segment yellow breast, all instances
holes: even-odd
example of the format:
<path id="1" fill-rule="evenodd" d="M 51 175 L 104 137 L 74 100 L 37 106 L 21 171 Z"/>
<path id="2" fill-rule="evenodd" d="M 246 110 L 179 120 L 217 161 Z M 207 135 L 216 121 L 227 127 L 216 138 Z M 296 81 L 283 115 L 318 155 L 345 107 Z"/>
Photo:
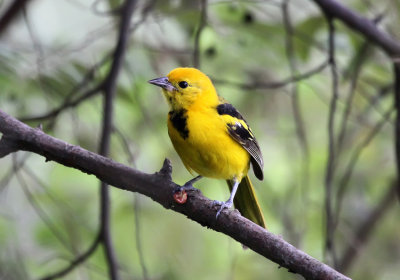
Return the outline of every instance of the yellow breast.
<path id="1" fill-rule="evenodd" d="M 187 134 L 178 131 L 172 122 L 170 116 L 168 120 L 168 132 L 175 149 L 186 167 L 190 172 L 194 171 L 200 175 L 207 177 L 223 179 L 231 179 L 235 178 L 240 179 L 247 174 L 249 167 L 250 157 L 247 151 L 230 136 L 227 130 L 226 120 L 213 108 L 198 110 L 191 110 L 185 113 Z"/>

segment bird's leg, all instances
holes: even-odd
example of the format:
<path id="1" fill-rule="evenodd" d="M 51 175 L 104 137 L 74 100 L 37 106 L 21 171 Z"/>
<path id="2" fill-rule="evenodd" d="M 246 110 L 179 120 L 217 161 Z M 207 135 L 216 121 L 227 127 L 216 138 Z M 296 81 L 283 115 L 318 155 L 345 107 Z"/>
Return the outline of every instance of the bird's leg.
<path id="1" fill-rule="evenodd" d="M 184 185 L 179 187 L 174 190 L 174 194 L 177 193 L 179 193 L 183 191 L 195 190 L 194 186 L 193 188 L 193 183 L 194 183 L 202 178 L 202 177 L 203 176 L 199 175 L 185 183 Z"/>
<path id="2" fill-rule="evenodd" d="M 231 193 L 229 198 L 226 202 L 222 202 L 221 205 L 221 206 L 216 215 L 216 217 L 217 219 L 219 215 L 223 209 L 232 207 L 234 198 L 239 185 L 239 181 L 236 179 L 234 179 L 234 185 L 233 185 Z M 218 201 L 217 203 L 219 204 Z"/>
<path id="3" fill-rule="evenodd" d="M 194 183 L 202 178 L 202 176 L 200 175 L 192 179 L 187 182 L 182 186 L 178 186 L 173 192 L 173 197 L 176 203 L 181 204 L 187 203 L 186 202 L 188 197 L 186 191 L 192 191 L 197 190 L 197 189 L 193 187 L 193 183 Z"/>
<path id="4" fill-rule="evenodd" d="M 199 175 L 198 176 L 190 180 L 184 184 L 181 188 L 182 189 L 189 190 L 195 188 L 193 187 L 193 183 L 194 183 L 201 179 L 202 177 L 203 176 Z"/>

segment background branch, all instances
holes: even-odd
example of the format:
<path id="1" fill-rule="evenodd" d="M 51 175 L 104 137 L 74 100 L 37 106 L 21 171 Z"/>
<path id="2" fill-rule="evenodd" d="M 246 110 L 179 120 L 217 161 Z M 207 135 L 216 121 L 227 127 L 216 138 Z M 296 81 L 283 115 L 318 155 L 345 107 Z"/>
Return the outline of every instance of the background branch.
<path id="1" fill-rule="evenodd" d="M 8 27 L 11 22 L 21 13 L 26 6 L 30 0 L 14 0 L 9 6 L 0 19 L 0 37 Z"/>
<path id="2" fill-rule="evenodd" d="M 360 33 L 369 40 L 380 47 L 390 56 L 395 57 L 399 57 L 400 53 L 400 43 L 392 37 L 380 30 L 373 21 L 366 18 L 351 10 L 335 0 L 314 0 L 315 3 L 320 6 L 324 13 L 331 17 L 339 19 L 349 27 L 354 30 Z"/>
<path id="3" fill-rule="evenodd" d="M 200 68 L 200 37 L 203 30 L 206 25 L 207 17 L 207 4 L 208 0 L 200 0 L 200 15 L 198 27 L 195 34 L 194 44 L 193 57 L 193 66 L 196 68 Z"/>
<path id="4" fill-rule="evenodd" d="M 338 263 L 338 270 L 344 272 L 342 273 L 348 272 L 351 267 L 356 259 L 356 257 L 361 249 L 366 244 L 377 224 L 387 212 L 395 202 L 395 196 L 398 183 L 399 182 L 395 181 L 391 185 L 378 203 L 374 209 L 372 209 L 365 219 L 358 227 L 355 231 L 353 240 L 350 240 L 348 247 L 344 251 Z"/>
<path id="5" fill-rule="evenodd" d="M 293 118 L 296 128 L 296 133 L 301 151 L 302 155 L 302 176 L 300 186 L 305 203 L 307 200 L 307 189 L 309 177 L 310 157 L 309 146 L 307 136 L 307 132 L 305 124 L 298 90 L 298 86 L 296 83 L 292 83 L 290 88 L 291 92 L 291 105 L 293 113 Z M 291 77 L 293 79 L 298 71 L 297 66 L 295 52 L 294 39 L 293 41 L 294 32 L 291 20 L 289 4 L 291 0 L 285 0 L 282 4 L 282 9 L 284 25 L 286 33 L 285 42 L 286 55 L 289 65 Z"/>
<path id="6" fill-rule="evenodd" d="M 30 121 L 57 117 L 61 112 L 70 107 L 76 106 L 85 100 L 103 91 L 104 100 L 103 105 L 103 112 L 102 129 L 99 148 L 99 155 L 108 156 L 110 147 L 110 141 L 113 128 L 113 102 L 115 94 L 118 75 L 123 64 L 124 57 L 127 48 L 130 31 L 130 24 L 136 2 L 135 0 L 127 0 L 118 11 L 120 11 L 120 18 L 119 31 L 116 46 L 112 56 L 112 65 L 104 81 L 88 91 L 75 100 L 71 101 L 74 91 L 69 94 L 61 106 L 41 116 L 26 119 Z M 112 244 L 110 228 L 110 203 L 109 190 L 107 184 L 100 180 L 100 214 L 99 219 L 100 223 L 99 232 L 92 244 L 88 249 L 74 260 L 66 267 L 59 271 L 44 277 L 41 279 L 54 279 L 67 274 L 93 254 L 96 250 L 98 245 L 104 244 L 104 251 L 107 262 L 110 279 L 114 280 L 119 279 L 117 262 Z M 86 75 L 78 86 L 78 88 L 85 85 L 93 76 L 94 72 L 97 67 L 93 67 Z M 98 64 L 101 65 L 111 57 L 108 55 Z"/>
<path id="7" fill-rule="evenodd" d="M 113 123 L 113 103 L 115 95 L 117 79 L 122 65 L 128 42 L 130 23 L 136 1 L 134 0 L 127 0 L 122 7 L 118 40 L 116 48 L 113 56 L 114 58 L 110 71 L 104 84 L 103 116 L 101 137 L 99 150 L 99 154 L 106 157 L 109 155 L 111 138 Z M 100 183 L 100 225 L 101 239 L 104 246 L 104 250 L 108 266 L 109 274 L 110 279 L 115 280 L 119 279 L 117 268 L 117 263 L 112 243 L 110 223 L 110 200 L 109 189 L 106 183 L 102 181 Z"/>
<path id="8" fill-rule="evenodd" d="M 332 207 L 333 189 L 333 183 L 336 160 L 336 151 L 334 138 L 335 132 L 335 117 L 338 95 L 338 76 L 335 55 L 335 28 L 333 18 L 326 14 L 329 28 L 328 38 L 329 52 L 329 58 L 332 80 L 332 95 L 330 104 L 327 128 L 328 134 L 328 156 L 326 165 L 325 182 L 325 197 L 326 231 L 325 250 L 332 258 L 334 265 L 336 265 L 336 254 L 334 242 L 334 224 Z"/>
<path id="9" fill-rule="evenodd" d="M 241 83 L 241 82 L 222 80 L 224 79 L 213 78 L 213 83 L 217 84 L 233 86 L 240 88 L 244 90 L 263 89 L 276 89 L 284 87 L 292 83 L 295 83 L 309 78 L 316 74 L 320 73 L 322 71 L 329 65 L 328 60 L 326 60 L 314 68 L 310 70 L 303 73 L 297 74 L 284 79 L 280 81 L 275 81 L 265 82 L 257 81 L 249 83 Z"/>
<path id="10" fill-rule="evenodd" d="M 394 102 L 396 110 L 395 128 L 394 130 L 395 146 L 395 150 L 397 173 L 398 180 L 397 181 L 398 185 L 397 189 L 397 193 L 400 201 L 400 62 L 398 61 L 393 64 L 394 82 L 395 80 L 394 87 Z"/>

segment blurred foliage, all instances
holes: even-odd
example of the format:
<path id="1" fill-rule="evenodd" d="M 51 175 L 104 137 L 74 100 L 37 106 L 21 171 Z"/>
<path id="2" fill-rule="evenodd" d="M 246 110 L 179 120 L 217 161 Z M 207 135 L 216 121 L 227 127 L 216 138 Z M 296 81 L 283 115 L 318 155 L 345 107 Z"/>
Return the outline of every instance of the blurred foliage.
<path id="1" fill-rule="evenodd" d="M 207 7 L 207 24 L 200 34 L 200 68 L 214 79 L 218 92 L 237 107 L 251 125 L 258 139 L 265 158 L 265 179 L 261 182 L 253 178 L 269 229 L 317 259 L 331 261 L 324 253 L 325 227 L 324 182 L 328 151 L 327 123 L 332 92 L 332 79 L 328 67 L 299 82 L 275 88 L 263 88 L 256 85 L 285 81 L 291 75 L 281 1 L 237 1 L 209 0 Z M 0 40 L 0 108 L 13 116 L 24 118 L 42 115 L 63 104 L 66 99 L 79 97 L 104 79 L 109 67 L 117 32 L 113 13 L 123 1 L 64 1 L 36 0 L 29 5 L 24 15 L 14 22 Z M 91 245 L 98 231 L 99 208 L 99 184 L 96 178 L 43 159 L 38 156 L 19 152 L 0 161 L 0 274 L 0 279 L 36 279 L 61 269 Z M 166 156 L 172 160 L 174 181 L 181 184 L 191 178 L 174 151 L 167 136 L 166 123 L 167 107 L 158 89 L 148 84 L 147 80 L 164 75 L 177 66 L 192 66 L 195 34 L 199 25 L 200 14 L 198 2 L 176 0 L 151 2 L 142 0 L 136 6 L 129 48 L 119 79 L 115 105 L 115 132 L 112 137 L 111 158 L 148 173 L 157 172 Z M 112 232 L 122 279 L 146 279 L 140 258 L 144 263 L 148 279 L 292 279 L 297 277 L 223 235 L 206 229 L 178 214 L 164 209 L 146 197 L 112 189 Z M 355 245 L 359 254 L 348 274 L 355 279 L 397 279 L 400 272 L 399 207 L 394 204 L 381 218 L 367 243 L 358 245 L 355 231 L 379 203 L 395 177 L 393 142 L 393 121 L 390 116 L 368 146 L 363 147 L 343 197 L 342 206 L 335 234 L 335 243 L 339 259 L 346 248 Z M 354 83 L 354 91 L 342 149 L 335 162 L 334 201 L 350 162 L 362 143 L 392 106 L 391 89 L 392 77 L 390 61 L 382 52 L 336 21 L 336 56 L 340 80 L 338 106 L 335 116 L 335 138 L 339 135 L 340 128 Z M 323 15 L 310 0 L 289 1 L 290 20 L 294 31 L 292 35 L 295 76 L 314 69 L 327 60 L 327 25 Z M 43 125 L 45 132 L 95 152 L 99 143 L 102 109 L 100 94 L 74 107 L 67 109 L 54 118 L 28 122 L 31 126 Z M 379 2 L 352 0 L 345 3 L 372 19 L 384 10 L 382 26 L 398 37 L 399 2 L 387 0 Z M 62 279 L 107 279 L 107 271 L 102 249 L 98 248 L 93 257 Z M 204 179 L 196 185 L 211 199 L 225 200 L 229 194 L 223 181 Z M 293 88 L 297 91 L 309 152 L 304 151 L 298 137 L 293 106 Z M 11 1 L 0 1 L 1 13 Z"/>

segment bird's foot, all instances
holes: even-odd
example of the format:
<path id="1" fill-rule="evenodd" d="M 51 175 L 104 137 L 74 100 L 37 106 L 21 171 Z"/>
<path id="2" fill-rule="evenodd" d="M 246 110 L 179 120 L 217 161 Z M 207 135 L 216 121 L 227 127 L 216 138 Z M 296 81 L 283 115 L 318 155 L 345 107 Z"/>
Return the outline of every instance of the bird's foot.
<path id="1" fill-rule="evenodd" d="M 213 200 L 212 202 L 213 206 L 220 206 L 225 203 L 222 201 L 217 200 Z"/>
<path id="2" fill-rule="evenodd" d="M 179 187 L 176 191 L 181 191 L 185 190 L 186 191 L 190 191 L 197 190 L 197 189 L 193 187 L 193 183 L 194 183 L 201 179 L 203 177 L 200 175 L 190 180 L 183 185 L 184 186 Z"/>
<path id="3" fill-rule="evenodd" d="M 231 208 L 233 206 L 233 202 L 229 200 L 225 202 L 218 201 L 214 201 L 214 204 L 217 205 L 221 205 L 219 210 L 218 211 L 216 215 L 216 219 L 218 219 L 218 217 L 222 211 L 223 210 L 226 208 Z"/>
<path id="4" fill-rule="evenodd" d="M 197 188 L 193 187 L 193 185 L 190 181 L 186 183 L 181 187 L 181 189 L 188 190 L 193 190 Z"/>
<path id="5" fill-rule="evenodd" d="M 197 190 L 197 189 L 193 187 L 192 183 L 190 181 L 186 183 L 182 186 L 180 186 L 176 188 L 175 189 L 173 193 L 176 193 L 186 191 L 190 191 Z"/>

